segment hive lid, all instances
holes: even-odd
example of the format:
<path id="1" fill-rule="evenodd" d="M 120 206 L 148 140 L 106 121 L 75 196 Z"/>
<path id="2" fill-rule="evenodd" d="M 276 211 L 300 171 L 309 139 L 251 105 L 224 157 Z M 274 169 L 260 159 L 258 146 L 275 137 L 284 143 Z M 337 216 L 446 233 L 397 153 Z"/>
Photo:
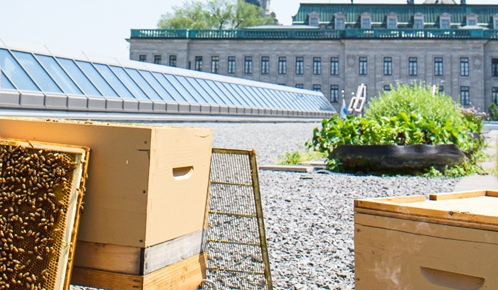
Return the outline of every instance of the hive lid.
<path id="1" fill-rule="evenodd" d="M 478 225 L 498 226 L 498 191 L 490 191 L 483 190 L 477 191 L 460 192 L 430 195 L 427 201 L 423 195 L 399 197 L 355 200 L 355 211 L 362 211 L 362 209 L 391 213 L 401 214 L 412 219 L 416 219 L 424 217 L 438 219 L 440 224 L 449 221 L 474 223 L 477 225 L 471 227 L 480 227 Z"/>

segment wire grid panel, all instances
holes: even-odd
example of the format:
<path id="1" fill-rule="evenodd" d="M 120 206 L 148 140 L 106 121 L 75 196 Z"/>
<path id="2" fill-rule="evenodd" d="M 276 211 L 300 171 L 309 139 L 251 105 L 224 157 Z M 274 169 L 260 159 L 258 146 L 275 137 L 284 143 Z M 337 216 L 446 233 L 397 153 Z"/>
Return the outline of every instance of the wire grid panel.
<path id="1" fill-rule="evenodd" d="M 208 227 L 207 234 L 207 278 L 215 283 L 218 289 L 272 289 L 272 285 L 269 264 L 258 179 L 255 151 L 220 149 L 213 149 L 211 165 Z"/>

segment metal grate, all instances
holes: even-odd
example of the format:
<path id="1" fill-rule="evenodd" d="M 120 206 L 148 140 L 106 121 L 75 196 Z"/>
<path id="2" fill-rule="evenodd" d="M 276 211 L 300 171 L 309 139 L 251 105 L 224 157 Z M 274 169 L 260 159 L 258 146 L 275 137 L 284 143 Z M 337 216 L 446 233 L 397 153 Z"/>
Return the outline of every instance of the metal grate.
<path id="1" fill-rule="evenodd" d="M 255 151 L 223 149 L 213 149 L 211 165 L 208 227 L 207 234 L 207 278 L 213 282 L 218 289 L 264 289 L 273 290 L 272 285 L 261 201 Z"/>

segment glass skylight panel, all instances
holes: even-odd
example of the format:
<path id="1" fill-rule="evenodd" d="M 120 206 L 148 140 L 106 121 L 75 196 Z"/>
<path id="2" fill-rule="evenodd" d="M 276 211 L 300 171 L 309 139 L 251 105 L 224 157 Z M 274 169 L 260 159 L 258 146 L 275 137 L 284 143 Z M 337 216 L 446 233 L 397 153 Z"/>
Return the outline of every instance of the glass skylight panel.
<path id="1" fill-rule="evenodd" d="M 73 61 L 69 59 L 57 58 L 58 61 L 62 66 L 69 74 L 72 78 L 79 86 L 83 90 L 86 95 L 95 96 L 103 96 L 88 79 L 80 69 Z"/>
<path id="2" fill-rule="evenodd" d="M 255 104 L 256 107 L 267 107 L 264 102 L 263 103 L 261 99 L 260 101 L 259 98 L 252 93 L 249 92 L 243 89 L 243 86 L 241 86 L 237 84 L 229 84 L 240 94 L 244 96 L 250 101 Z"/>
<path id="3" fill-rule="evenodd" d="M 95 67 L 105 79 L 111 85 L 121 98 L 126 99 L 135 99 L 135 98 L 131 93 L 116 76 L 110 69 L 107 65 L 99 64 L 94 64 Z"/>
<path id="4" fill-rule="evenodd" d="M 14 86 L 5 75 L 2 71 L 0 82 L 1 86 L 0 88 L 4 89 L 8 89 L 15 90 L 15 88 Z"/>
<path id="5" fill-rule="evenodd" d="M 84 94 L 81 91 L 64 71 L 56 61 L 53 57 L 42 55 L 36 55 L 36 57 L 50 74 L 57 82 L 62 88 L 65 93 L 70 94 L 76 94 L 80 95 Z"/>
<path id="6" fill-rule="evenodd" d="M 159 95 L 164 101 L 171 102 L 177 102 L 173 97 L 159 82 L 152 74 L 151 72 L 147 71 L 140 71 L 140 75 L 144 77 L 144 78 L 152 87 Z"/>
<path id="7" fill-rule="evenodd" d="M 299 93 L 284 91 L 280 92 L 285 96 L 287 96 L 288 100 L 293 104 L 300 110 L 311 110 L 311 108 L 304 100 L 303 94 Z"/>
<path id="8" fill-rule="evenodd" d="M 222 91 L 225 96 L 226 96 L 231 100 L 233 100 L 236 104 L 237 105 L 244 106 L 248 106 L 246 102 L 243 100 L 241 98 L 235 91 L 231 92 L 225 87 L 223 83 L 215 81 L 213 83 L 215 84 L 218 89 Z"/>
<path id="9" fill-rule="evenodd" d="M 207 90 L 208 88 L 215 92 L 215 94 L 221 98 L 227 105 L 235 105 L 235 103 L 232 99 L 227 96 L 215 85 L 213 81 L 209 80 L 199 79 L 199 83 L 200 81 L 201 85 L 204 85 L 204 83 Z"/>
<path id="10" fill-rule="evenodd" d="M 252 107 L 257 107 L 260 105 L 258 105 L 247 99 L 249 98 L 241 93 L 243 92 L 239 92 L 234 89 L 229 83 L 220 82 L 219 85 L 223 88 L 221 89 L 225 88 L 228 92 L 240 101 L 243 106 Z"/>
<path id="11" fill-rule="evenodd" d="M 248 89 L 248 87 L 246 86 L 239 85 L 237 84 L 236 86 L 247 95 L 249 96 L 264 107 L 268 107 L 277 108 L 276 103 L 272 102 L 270 99 L 260 98 L 260 96 L 253 91 Z"/>
<path id="12" fill-rule="evenodd" d="M 183 97 L 185 99 L 190 103 L 192 104 L 199 103 L 183 86 L 175 77 L 175 76 L 167 74 L 163 74 L 165 77 L 170 83 L 170 84 L 174 86 L 177 90 Z"/>
<path id="13" fill-rule="evenodd" d="M 200 103 L 206 104 L 208 103 L 205 98 L 205 97 L 198 93 L 196 89 L 189 83 L 185 77 L 176 75 L 176 77 L 178 81 L 182 84 L 185 89 L 188 90 L 191 95 Z"/>
<path id="14" fill-rule="evenodd" d="M 208 102 L 209 103 L 217 104 L 222 105 L 224 104 L 217 96 L 213 95 L 205 90 L 197 81 L 195 78 L 190 77 L 186 77 L 187 81 L 205 98 Z"/>
<path id="15" fill-rule="evenodd" d="M 275 106 L 275 107 L 281 109 L 288 109 L 290 108 L 288 104 L 284 101 L 283 100 L 282 96 L 280 95 L 278 90 L 268 90 L 272 92 L 272 96 L 271 94 L 269 97 L 265 97 L 265 95 L 268 96 L 268 94 L 269 93 L 263 94 L 259 94 L 257 95 L 261 97 L 260 98 L 272 101 L 277 104 Z M 257 88 L 251 88 L 254 89 L 256 91 Z M 257 90 L 258 92 L 260 91 L 258 90 Z"/>
<path id="16" fill-rule="evenodd" d="M 153 72 L 154 77 L 158 80 L 163 87 L 170 93 L 177 102 L 182 103 L 188 103 L 186 98 L 182 96 L 182 95 L 166 78 L 163 74 L 155 72 Z"/>
<path id="17" fill-rule="evenodd" d="M 126 71 L 140 87 L 151 100 L 162 100 L 160 96 L 158 94 L 137 70 L 128 68 L 126 68 Z"/>
<path id="18" fill-rule="evenodd" d="M 114 73 L 124 84 L 132 93 L 137 99 L 140 99 L 149 100 L 149 99 L 141 89 L 126 72 L 122 67 L 109 66 Z"/>
<path id="19" fill-rule="evenodd" d="M 107 82 L 99 73 L 93 66 L 91 63 L 80 61 L 76 61 L 76 62 L 84 72 L 91 80 L 104 95 L 104 96 L 109 97 L 119 97 L 116 93 Z"/>
<path id="20" fill-rule="evenodd" d="M 38 62 L 36 60 L 32 54 L 24 52 L 13 51 L 14 56 L 16 57 L 21 64 L 44 92 L 49 92 L 62 93 L 62 91 Z"/>
<path id="21" fill-rule="evenodd" d="M 313 95 L 304 95 L 303 93 L 302 97 L 304 101 L 307 104 L 311 107 L 311 110 L 315 110 L 319 108 L 318 107 L 315 102 L 314 99 Z"/>
<path id="22" fill-rule="evenodd" d="M 286 104 L 286 108 L 293 110 L 299 110 L 300 108 L 300 106 L 296 103 L 291 101 L 289 95 L 284 94 L 284 91 L 275 91 L 275 94 L 279 96 L 281 101 Z"/>
<path id="23" fill-rule="evenodd" d="M 0 49 L 0 66 L 5 74 L 9 76 L 12 81 L 19 90 L 34 91 L 40 91 L 36 85 L 27 74 L 24 70 L 17 62 L 8 51 L 4 49 Z"/>
<path id="24" fill-rule="evenodd" d="M 258 87 L 247 86 L 246 89 L 252 92 L 253 92 L 253 94 L 257 95 L 260 100 L 266 100 L 273 104 L 274 107 L 277 108 L 285 108 L 286 106 L 280 99 L 280 97 L 274 98 L 266 98 L 264 94 L 262 94 Z"/>

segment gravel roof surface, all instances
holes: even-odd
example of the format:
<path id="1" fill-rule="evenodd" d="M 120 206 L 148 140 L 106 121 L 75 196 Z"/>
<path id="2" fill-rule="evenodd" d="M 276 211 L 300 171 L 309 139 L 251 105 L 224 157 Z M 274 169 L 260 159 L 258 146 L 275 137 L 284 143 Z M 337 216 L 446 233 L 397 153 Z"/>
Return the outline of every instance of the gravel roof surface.
<path id="1" fill-rule="evenodd" d="M 354 289 L 354 276 L 353 203 L 354 199 L 362 198 L 411 195 L 436 193 L 452 191 L 459 179 L 443 178 L 393 177 L 359 176 L 347 174 L 293 173 L 285 172 L 259 171 L 273 282 L 275 289 Z M 167 125 L 209 128 L 213 128 L 213 147 L 240 149 L 255 149 L 259 165 L 276 164 L 278 155 L 298 149 L 303 149 L 302 144 L 311 138 L 313 128 L 321 123 L 178 123 Z M 83 287 L 72 287 L 72 289 L 92 289 Z"/>

